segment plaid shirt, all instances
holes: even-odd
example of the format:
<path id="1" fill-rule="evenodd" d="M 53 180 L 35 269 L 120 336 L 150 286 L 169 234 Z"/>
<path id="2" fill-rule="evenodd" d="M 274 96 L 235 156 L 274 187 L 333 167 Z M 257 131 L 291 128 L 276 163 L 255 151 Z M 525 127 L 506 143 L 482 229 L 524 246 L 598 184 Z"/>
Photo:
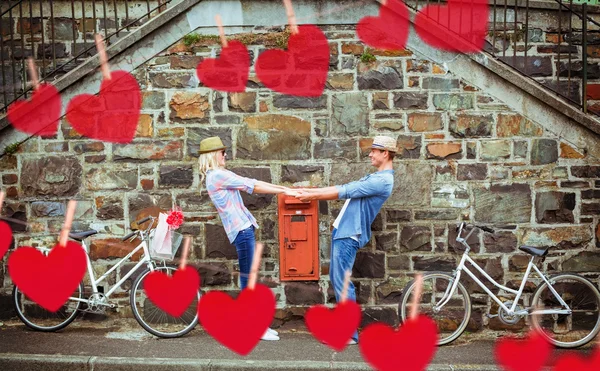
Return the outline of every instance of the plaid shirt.
<path id="1" fill-rule="evenodd" d="M 240 176 L 228 170 L 222 169 L 209 170 L 206 177 L 206 187 L 209 195 L 218 212 L 227 235 L 230 242 L 233 243 L 239 232 L 251 226 L 258 228 L 256 220 L 245 206 L 242 199 L 239 191 L 242 190 L 252 195 L 256 180 Z"/>

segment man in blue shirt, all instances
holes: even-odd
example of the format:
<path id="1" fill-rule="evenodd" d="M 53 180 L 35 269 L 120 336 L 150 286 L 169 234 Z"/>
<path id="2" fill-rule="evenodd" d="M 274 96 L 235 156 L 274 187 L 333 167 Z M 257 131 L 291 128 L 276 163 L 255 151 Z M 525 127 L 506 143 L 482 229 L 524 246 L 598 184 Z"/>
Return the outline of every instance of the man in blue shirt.
<path id="1" fill-rule="evenodd" d="M 330 278 L 333 285 L 337 301 L 339 302 L 343 288 L 345 271 L 352 271 L 358 249 L 366 245 L 371 236 L 371 225 L 387 198 L 391 195 L 394 181 L 393 158 L 397 150 L 396 140 L 386 136 L 378 136 L 374 138 L 369 156 L 372 165 L 376 167 L 378 171 L 364 177 L 357 181 L 330 187 L 310 189 L 302 189 L 297 196 L 301 201 L 347 199 L 333 225 L 330 270 Z M 355 287 L 350 281 L 347 293 L 348 300 L 356 300 Z M 358 333 L 356 332 L 349 344 L 356 344 L 358 340 Z"/>

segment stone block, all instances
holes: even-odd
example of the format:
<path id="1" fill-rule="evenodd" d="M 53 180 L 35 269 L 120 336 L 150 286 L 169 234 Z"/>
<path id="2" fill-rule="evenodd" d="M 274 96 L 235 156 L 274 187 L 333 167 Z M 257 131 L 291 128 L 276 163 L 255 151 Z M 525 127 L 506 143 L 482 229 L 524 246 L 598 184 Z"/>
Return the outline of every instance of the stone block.
<path id="1" fill-rule="evenodd" d="M 246 126 L 242 127 L 237 136 L 237 156 L 245 159 L 262 160 L 297 160 L 310 158 L 310 144 L 311 126 L 310 122 L 292 116 L 268 114 L 270 115 L 250 116 L 244 119 Z"/>
<path id="2" fill-rule="evenodd" d="M 126 189 L 136 189 L 138 182 L 138 169 L 122 170 L 107 168 L 93 168 L 86 172 L 85 177 L 85 189 L 92 191 Z"/>
<path id="3" fill-rule="evenodd" d="M 432 99 L 434 107 L 438 110 L 443 110 L 447 111 L 472 109 L 474 105 L 474 96 L 469 94 L 448 93 L 450 94 L 434 94 Z"/>
<path id="4" fill-rule="evenodd" d="M 185 89 L 190 88 L 194 88 L 198 87 L 198 80 L 194 72 L 149 72 L 149 81 L 152 87 L 156 88 L 171 89 L 178 88 Z"/>
<path id="5" fill-rule="evenodd" d="M 193 181 L 193 165 L 188 165 L 172 166 L 162 165 L 159 169 L 159 178 L 158 183 L 160 187 L 177 188 L 188 188 L 192 185 Z"/>
<path id="6" fill-rule="evenodd" d="M 201 279 L 201 283 L 200 287 L 213 286 L 229 286 L 232 282 L 232 275 L 229 269 L 226 264 L 222 263 L 207 263 L 195 262 L 191 264 L 197 270 L 199 274 Z"/>
<path id="7" fill-rule="evenodd" d="M 357 253 L 352 275 L 355 278 L 383 278 L 385 275 L 385 254 L 367 251 L 363 250 L 359 250 Z"/>
<path id="8" fill-rule="evenodd" d="M 171 120 L 178 122 L 182 122 L 185 120 L 192 120 L 200 122 L 209 122 L 209 117 L 210 105 L 208 95 L 192 92 L 177 92 L 172 97 L 169 103 Z"/>
<path id="9" fill-rule="evenodd" d="M 571 250 L 585 248 L 593 238 L 593 231 L 586 225 L 572 225 L 574 226 L 560 227 L 534 228 L 523 228 L 522 232 L 521 244 L 541 247 L 550 246 L 555 246 L 556 250 L 563 249 L 567 249 Z"/>
<path id="10" fill-rule="evenodd" d="M 481 159 L 485 161 L 498 161 L 504 159 L 508 159 L 511 154 L 510 141 L 506 140 L 492 140 L 488 141 L 483 141 L 480 143 L 481 147 Z"/>
<path id="11" fill-rule="evenodd" d="M 595 166 L 586 165 L 582 166 L 571 166 L 570 170 L 573 177 L 582 178 L 600 178 L 600 166 Z"/>
<path id="12" fill-rule="evenodd" d="M 388 268 L 387 266 L 388 270 L 395 271 L 408 271 L 410 268 L 410 257 L 406 255 L 394 256 L 387 255 Z"/>
<path id="13" fill-rule="evenodd" d="M 421 226 L 406 226 L 402 228 L 400 236 L 400 252 L 410 252 L 415 251 L 430 252 L 432 249 L 432 245 L 431 241 L 432 237 L 431 231 L 429 227 Z"/>
<path id="14" fill-rule="evenodd" d="M 429 256 L 413 256 L 412 258 L 414 270 L 416 271 L 429 272 L 451 272 L 456 266 L 456 262 L 454 258 L 448 257 L 437 256 L 433 257 Z"/>
<path id="15" fill-rule="evenodd" d="M 66 58 L 68 56 L 68 52 L 66 50 L 66 46 L 64 43 L 56 42 L 58 43 L 46 44 L 43 47 L 40 45 L 37 50 L 37 59 L 50 58 L 54 57 L 58 59 Z"/>
<path id="16" fill-rule="evenodd" d="M 327 109 L 327 95 L 322 95 L 318 97 L 304 97 L 288 95 L 284 95 L 278 94 L 273 97 L 273 105 L 275 108 L 296 109 Z"/>
<path id="17" fill-rule="evenodd" d="M 444 143 L 431 143 L 427 144 L 426 148 L 426 152 L 427 158 L 434 159 L 457 159 L 462 158 L 462 143 L 442 142 Z"/>
<path id="18" fill-rule="evenodd" d="M 2 183 L 5 185 L 9 185 L 16 184 L 18 181 L 18 175 L 14 174 L 3 174 L 2 177 Z"/>
<path id="19" fill-rule="evenodd" d="M 99 196 L 95 198 L 95 202 L 97 211 L 96 217 L 100 220 L 121 219 L 121 221 L 124 217 L 123 200 L 118 196 Z"/>
<path id="20" fill-rule="evenodd" d="M 422 137 L 419 135 L 399 135 L 397 139 L 397 143 L 398 151 L 395 158 L 406 159 L 416 159 L 420 158 L 420 155 L 422 143 Z"/>
<path id="21" fill-rule="evenodd" d="M 375 235 L 375 242 L 376 250 L 387 252 L 393 252 L 398 251 L 398 235 L 395 231 L 390 233 L 385 233 Z"/>
<path id="22" fill-rule="evenodd" d="M 206 250 L 206 258 L 211 259 L 224 258 L 229 260 L 233 260 L 237 259 L 237 252 L 234 246 L 229 241 L 224 229 L 221 225 L 209 224 L 205 224 L 205 236 L 204 243 Z"/>
<path id="23" fill-rule="evenodd" d="M 369 64 L 360 63 L 358 68 L 357 81 L 359 90 L 384 90 L 403 89 L 403 82 L 402 69 L 399 62 L 393 61 L 388 61 L 380 62 L 379 61 Z"/>
<path id="24" fill-rule="evenodd" d="M 530 219 L 532 205 L 530 185 L 526 184 L 520 184 L 516 183 L 511 185 L 491 185 L 489 189 L 483 188 L 476 188 L 473 190 L 475 211 L 474 219 L 478 222 L 491 223 L 528 223 Z"/>
<path id="25" fill-rule="evenodd" d="M 426 206 L 430 204 L 431 200 L 431 189 L 434 176 L 434 167 L 425 163 L 407 162 L 401 163 L 399 162 L 394 164 L 395 173 L 394 176 L 394 186 L 392 194 L 386 203 L 386 207 L 395 206 Z"/>
<path id="26" fill-rule="evenodd" d="M 425 73 L 430 72 L 431 66 L 430 62 L 427 60 L 408 59 L 406 62 L 406 68 L 407 72 L 420 73 Z"/>
<path id="27" fill-rule="evenodd" d="M 386 212 L 387 217 L 386 218 L 388 223 L 411 221 L 411 211 L 409 210 L 392 210 L 388 209 Z"/>
<path id="28" fill-rule="evenodd" d="M 437 131 L 443 129 L 442 117 L 440 113 L 409 113 L 408 116 L 408 127 L 411 131 L 418 132 Z"/>
<path id="29" fill-rule="evenodd" d="M 513 232 L 505 231 L 495 231 L 495 233 L 484 232 L 483 239 L 483 243 L 485 247 L 485 251 L 488 253 L 511 253 L 517 250 L 517 236 Z"/>
<path id="30" fill-rule="evenodd" d="M 285 285 L 284 289 L 286 297 L 286 303 L 289 305 L 309 305 L 324 304 L 325 297 L 323 291 L 317 282 L 290 282 Z"/>
<path id="31" fill-rule="evenodd" d="M 537 223 L 548 224 L 573 223 L 574 219 L 573 211 L 576 204 L 575 193 L 551 192 L 540 192 L 536 194 L 535 208 L 536 216 Z"/>
<path id="32" fill-rule="evenodd" d="M 189 55 L 172 55 L 169 57 L 171 69 L 178 70 L 176 69 L 192 70 L 196 70 L 197 66 L 205 59 L 201 56 Z"/>
<path id="33" fill-rule="evenodd" d="M 28 197 L 67 197 L 74 196 L 80 191 L 81 183 L 82 167 L 77 158 L 73 157 L 51 156 L 47 156 L 42 158 L 28 158 L 22 160 L 21 172 L 20 176 L 22 193 Z"/>
<path id="34" fill-rule="evenodd" d="M 64 216 L 66 209 L 64 203 L 58 202 L 43 202 L 37 201 L 31 203 L 31 211 L 33 216 L 38 217 L 55 217 Z"/>
<path id="35" fill-rule="evenodd" d="M 106 238 L 104 239 L 93 239 L 90 245 L 90 259 L 94 260 L 105 259 L 118 259 L 123 258 L 132 251 L 141 242 L 137 239 L 130 242 L 123 241 L 119 238 Z M 132 261 L 138 261 L 142 255 L 144 251 L 140 250 L 134 254 L 131 258 Z M 121 278 L 123 276 L 125 272 L 121 272 Z"/>
<path id="36" fill-rule="evenodd" d="M 176 204 L 181 207 L 183 212 L 197 212 L 199 211 L 212 212 L 216 211 L 211 201 L 207 192 L 205 191 L 199 192 L 195 191 L 190 193 L 181 193 L 176 196 Z"/>
<path id="37" fill-rule="evenodd" d="M 552 57 L 548 56 L 538 56 L 530 55 L 526 58 L 523 56 L 517 56 L 515 57 L 511 56 L 499 57 L 500 60 L 528 76 L 535 77 L 539 77 L 552 76 L 553 74 Z"/>
<path id="38" fill-rule="evenodd" d="M 162 91 L 143 91 L 142 94 L 142 110 L 164 110 L 166 105 L 165 97 L 165 93 Z"/>
<path id="39" fill-rule="evenodd" d="M 361 323 L 359 327 L 364 328 L 369 325 L 375 323 L 383 323 L 394 328 L 397 327 L 399 321 L 397 312 L 395 308 L 387 306 L 381 307 L 372 306 L 364 308 Z"/>
<path id="40" fill-rule="evenodd" d="M 460 88 L 459 79 L 439 77 L 424 77 L 422 83 L 422 89 L 447 91 L 459 89 Z"/>
<path id="41" fill-rule="evenodd" d="M 339 93 L 332 96 L 332 119 L 331 132 L 335 135 L 366 135 L 369 131 L 369 119 L 368 98 L 366 94 L 362 93 Z"/>
<path id="42" fill-rule="evenodd" d="M 400 302 L 400 298 L 402 294 L 403 290 L 407 283 L 401 279 L 390 278 L 386 281 L 376 286 L 376 304 L 396 304 Z"/>
<path id="43" fill-rule="evenodd" d="M 428 105 L 428 93 L 404 92 L 395 92 L 393 96 L 394 104 L 395 109 L 427 109 Z"/>
<path id="44" fill-rule="evenodd" d="M 388 99 L 388 93 L 386 92 L 375 92 L 374 94 L 373 92 L 372 102 L 374 111 L 375 110 L 385 110 L 390 109 L 390 105 Z"/>
<path id="45" fill-rule="evenodd" d="M 586 157 L 586 151 L 577 149 L 570 145 L 564 142 L 560 142 L 560 158 L 571 159 L 581 159 Z"/>
<path id="46" fill-rule="evenodd" d="M 452 185 L 454 184 L 445 184 L 441 185 L 437 185 L 433 186 L 432 194 L 431 207 L 438 207 L 465 208 L 470 206 L 469 195 L 468 189 L 466 185 L 460 184 Z"/>
<path id="47" fill-rule="evenodd" d="M 600 254 L 597 252 L 587 251 L 583 251 L 569 258 L 563 262 L 562 266 L 564 271 L 579 272 L 600 272 Z"/>
<path id="48" fill-rule="evenodd" d="M 558 159 L 558 148 L 557 141 L 552 139 L 534 139 L 531 143 L 531 165 L 542 165 L 556 162 Z"/>
<path id="49" fill-rule="evenodd" d="M 459 164 L 457 170 L 457 179 L 461 181 L 466 180 L 486 180 L 488 171 L 487 164 L 483 163 L 478 163 L 476 164 Z"/>
<path id="50" fill-rule="evenodd" d="M 355 140 L 351 139 L 346 140 L 330 139 L 324 139 L 315 143 L 314 151 L 314 155 L 315 159 L 331 159 L 336 158 L 347 159 L 351 159 L 355 158 L 356 148 L 357 144 Z"/>
<path id="51" fill-rule="evenodd" d="M 295 183 L 304 182 L 308 182 L 312 185 L 319 185 L 323 183 L 324 177 L 324 170 L 323 166 L 301 165 L 283 165 L 281 172 L 281 181 L 284 182 Z"/>
<path id="52" fill-rule="evenodd" d="M 230 93 L 228 98 L 228 102 L 229 110 L 233 112 L 242 112 L 247 113 L 256 112 L 256 100 L 257 92 L 240 92 L 238 93 Z"/>
<path id="53" fill-rule="evenodd" d="M 175 140 L 173 141 L 140 141 L 133 144 L 113 144 L 113 161 L 118 162 L 131 162 L 135 163 L 140 162 L 146 162 L 149 160 L 181 160 L 183 157 L 183 142 Z"/>
<path id="54" fill-rule="evenodd" d="M 330 73 L 327 80 L 326 85 L 326 89 L 335 90 L 353 90 L 354 84 L 354 74 L 350 73 Z"/>
<path id="55" fill-rule="evenodd" d="M 414 214 L 415 220 L 454 220 L 458 219 L 460 212 L 459 210 L 451 209 L 439 209 L 437 210 L 416 210 Z"/>
<path id="56" fill-rule="evenodd" d="M 449 130 L 453 136 L 461 138 L 466 137 L 491 137 L 493 124 L 493 117 L 489 115 L 469 115 L 466 114 L 460 115 L 450 121 Z"/>

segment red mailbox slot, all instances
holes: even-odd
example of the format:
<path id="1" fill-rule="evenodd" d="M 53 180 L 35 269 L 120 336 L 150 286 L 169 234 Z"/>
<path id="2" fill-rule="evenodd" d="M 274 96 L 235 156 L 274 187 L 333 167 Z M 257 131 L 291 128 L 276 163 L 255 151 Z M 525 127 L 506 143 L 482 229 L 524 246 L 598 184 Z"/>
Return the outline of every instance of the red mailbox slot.
<path id="1" fill-rule="evenodd" d="M 319 259 L 318 234 L 318 201 L 302 202 L 296 198 L 278 194 L 279 216 L 280 262 L 280 281 L 308 280 L 318 280 L 320 268 Z"/>

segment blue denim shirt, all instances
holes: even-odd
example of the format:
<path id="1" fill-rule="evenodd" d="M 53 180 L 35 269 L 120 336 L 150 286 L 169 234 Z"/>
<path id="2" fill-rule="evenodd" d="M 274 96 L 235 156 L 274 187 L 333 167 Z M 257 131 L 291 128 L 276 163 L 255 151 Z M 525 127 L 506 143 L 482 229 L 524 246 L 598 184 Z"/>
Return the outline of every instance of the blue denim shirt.
<path id="1" fill-rule="evenodd" d="M 345 199 L 352 198 L 340 222 L 334 237 L 336 239 L 347 238 L 353 236 L 358 236 L 359 240 L 359 247 L 365 246 L 370 239 L 371 235 L 371 225 L 379 212 L 383 204 L 391 194 L 394 181 L 394 170 L 383 170 L 368 175 L 360 179 L 360 180 L 337 186 L 339 199 Z"/>

